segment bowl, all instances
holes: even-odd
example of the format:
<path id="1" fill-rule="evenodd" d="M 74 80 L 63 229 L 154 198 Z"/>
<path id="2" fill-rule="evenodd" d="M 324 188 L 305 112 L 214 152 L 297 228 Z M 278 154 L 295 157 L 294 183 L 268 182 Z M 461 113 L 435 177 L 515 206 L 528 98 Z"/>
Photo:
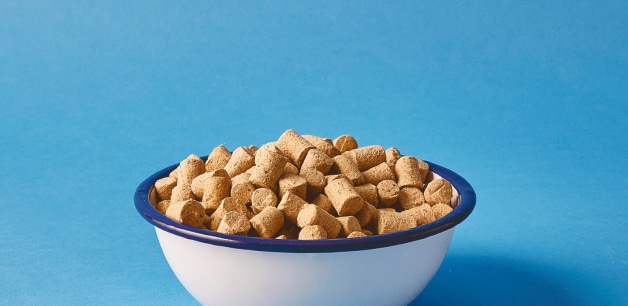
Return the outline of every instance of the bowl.
<path id="1" fill-rule="evenodd" d="M 364 237 L 321 240 L 286 240 L 227 235 L 180 224 L 159 213 L 150 203 L 157 200 L 153 185 L 159 179 L 168 175 L 178 164 L 167 167 L 150 176 L 139 185 L 135 194 L 135 206 L 140 215 L 154 226 L 159 243 L 169 266 L 186 290 L 203 305 L 407 305 L 415 299 L 430 281 L 440 266 L 452 240 L 455 227 L 469 216 L 475 206 L 476 196 L 472 187 L 465 179 L 452 171 L 428 161 L 431 170 L 427 180 L 441 177 L 449 181 L 454 188 L 452 203 L 453 211 L 436 221 L 404 231 Z"/>

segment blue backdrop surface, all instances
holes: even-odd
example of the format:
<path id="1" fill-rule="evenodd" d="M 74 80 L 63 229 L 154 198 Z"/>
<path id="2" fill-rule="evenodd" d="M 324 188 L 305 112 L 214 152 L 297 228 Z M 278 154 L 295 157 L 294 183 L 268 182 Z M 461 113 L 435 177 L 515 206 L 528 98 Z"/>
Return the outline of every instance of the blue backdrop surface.
<path id="1" fill-rule="evenodd" d="M 134 189 L 146 176 L 191 154 L 205 155 L 221 142 L 229 148 L 274 140 L 286 129 L 333 138 L 341 134 L 353 134 L 361 145 L 378 144 L 446 166 L 463 176 L 474 186 L 478 197 L 476 210 L 456 231 L 450 250 L 435 278 L 412 304 L 443 305 L 624 305 L 628 304 L 627 142 L 628 90 L 628 3 L 624 1 L 400 1 L 234 2 L 195 1 L 1 1 L 0 10 L 0 304 L 110 304 L 115 305 L 196 304 L 169 270 L 151 226 L 138 215 L 133 205 Z"/>

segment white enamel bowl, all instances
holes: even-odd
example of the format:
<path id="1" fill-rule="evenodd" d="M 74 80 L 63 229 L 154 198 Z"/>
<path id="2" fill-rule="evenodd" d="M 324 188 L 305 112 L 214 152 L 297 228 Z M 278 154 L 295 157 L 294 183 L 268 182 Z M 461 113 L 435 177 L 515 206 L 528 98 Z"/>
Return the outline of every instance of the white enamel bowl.
<path id="1" fill-rule="evenodd" d="M 141 183 L 135 192 L 135 205 L 140 215 L 153 225 L 165 257 L 175 275 L 192 296 L 204 305 L 407 305 L 424 289 L 439 268 L 451 242 L 455 226 L 467 218 L 475 206 L 476 196 L 474 190 L 466 180 L 448 169 L 429 162 L 431 172 L 429 179 L 437 177 L 445 178 L 454 185 L 453 211 L 437 221 L 400 232 L 359 238 L 307 241 L 270 239 L 227 235 L 196 228 L 174 222 L 154 209 L 150 202 L 156 200 L 153 186 L 156 180 L 168 175 L 177 165 L 173 165 L 154 174 Z"/>

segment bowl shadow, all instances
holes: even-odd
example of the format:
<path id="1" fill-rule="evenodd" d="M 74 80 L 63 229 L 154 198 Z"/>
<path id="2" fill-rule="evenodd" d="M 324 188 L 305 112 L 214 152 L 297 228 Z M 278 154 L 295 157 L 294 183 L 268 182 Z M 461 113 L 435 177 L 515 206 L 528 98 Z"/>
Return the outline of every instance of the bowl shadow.
<path id="1" fill-rule="evenodd" d="M 542 266 L 538 264 L 509 258 L 491 257 L 479 255 L 448 255 L 433 279 L 425 289 L 410 305 L 516 305 L 520 304 L 533 305 L 585 305 L 577 298 L 577 290 L 570 290 L 568 286 L 569 281 L 562 279 L 560 275 L 551 275 L 551 268 Z"/>

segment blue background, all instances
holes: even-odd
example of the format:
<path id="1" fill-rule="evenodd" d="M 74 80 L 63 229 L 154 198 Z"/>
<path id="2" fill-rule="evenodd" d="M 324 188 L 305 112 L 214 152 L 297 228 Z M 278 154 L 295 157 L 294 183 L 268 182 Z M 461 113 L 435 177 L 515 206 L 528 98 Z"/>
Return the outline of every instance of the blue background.
<path id="1" fill-rule="evenodd" d="M 413 304 L 444 305 L 461 304 L 628 305 L 627 165 L 628 65 L 628 2 L 622 1 L 421 1 L 398 2 L 290 1 L 285 2 L 137 1 L 1 1 L 0 14 L 0 304 L 196 304 L 172 274 L 161 252 L 152 227 L 137 214 L 133 205 L 133 190 L 147 176 L 192 154 L 205 155 L 222 142 L 229 148 L 272 141 L 286 129 L 333 138 L 345 133 L 354 135 L 361 145 L 378 144 L 446 166 L 466 178 L 477 189 L 477 209 L 456 231 L 451 248 L 435 278 Z"/>

